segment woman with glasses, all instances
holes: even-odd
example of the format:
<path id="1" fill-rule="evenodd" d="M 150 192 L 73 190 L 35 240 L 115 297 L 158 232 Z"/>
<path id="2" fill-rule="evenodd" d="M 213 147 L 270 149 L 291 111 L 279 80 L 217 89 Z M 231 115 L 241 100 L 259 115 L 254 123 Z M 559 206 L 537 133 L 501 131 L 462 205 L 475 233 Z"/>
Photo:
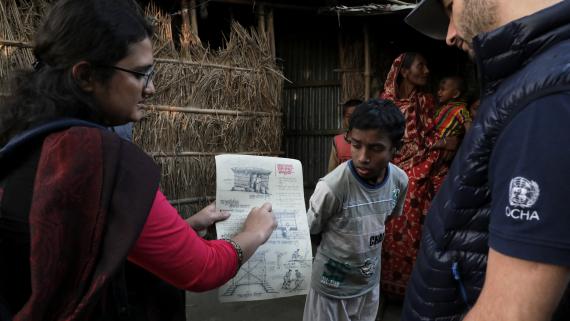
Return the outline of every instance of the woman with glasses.
<path id="1" fill-rule="evenodd" d="M 184 319 L 184 304 L 174 304 L 169 286 L 157 281 L 157 277 L 180 289 L 202 291 L 218 287 L 230 279 L 259 246 L 267 240 L 277 225 L 269 203 L 252 210 L 241 232 L 231 239 L 208 241 L 199 238 L 195 231 L 228 217 L 209 206 L 184 222 L 158 189 L 159 167 L 134 144 L 120 138 L 105 128 L 140 120 L 143 115 L 141 104 L 156 91 L 152 80 L 153 70 L 152 29 L 131 0 L 61 0 L 55 4 L 36 35 L 33 51 L 37 59 L 34 70 L 17 75 L 12 83 L 12 96 L 0 109 L 0 140 L 3 147 L 0 153 L 0 320 L 167 320 Z"/>

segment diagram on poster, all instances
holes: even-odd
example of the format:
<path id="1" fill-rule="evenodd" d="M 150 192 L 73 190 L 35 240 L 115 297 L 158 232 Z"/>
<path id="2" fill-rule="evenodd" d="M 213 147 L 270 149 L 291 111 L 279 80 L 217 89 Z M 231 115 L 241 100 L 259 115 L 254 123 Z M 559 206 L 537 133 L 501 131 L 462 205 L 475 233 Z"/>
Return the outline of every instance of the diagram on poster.
<path id="1" fill-rule="evenodd" d="M 252 207 L 259 207 L 266 202 L 270 202 L 274 213 L 278 221 L 278 226 L 266 243 L 260 247 L 248 261 L 244 263 L 234 278 L 219 289 L 219 298 L 221 302 L 251 301 L 307 294 L 310 284 L 312 253 L 304 199 L 302 171 L 301 163 L 297 160 L 284 158 L 238 155 L 218 155 L 216 159 L 217 186 L 216 201 L 217 208 L 231 213 L 230 219 L 216 224 L 218 238 L 230 238 L 239 232 Z"/>

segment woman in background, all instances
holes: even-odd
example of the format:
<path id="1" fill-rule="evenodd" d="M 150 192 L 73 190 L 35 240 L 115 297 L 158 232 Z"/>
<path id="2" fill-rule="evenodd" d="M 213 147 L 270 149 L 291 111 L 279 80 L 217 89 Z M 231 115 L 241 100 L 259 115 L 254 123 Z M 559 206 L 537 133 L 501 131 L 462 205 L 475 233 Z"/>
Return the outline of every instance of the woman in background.
<path id="1" fill-rule="evenodd" d="M 435 101 L 432 95 L 423 91 L 423 87 L 427 84 L 429 77 L 429 71 L 426 60 L 420 53 L 408 52 L 402 54 L 395 59 L 389 72 L 381 98 L 394 101 L 406 118 L 406 128 L 403 140 L 403 145 L 392 162 L 405 171 L 409 178 L 408 191 L 404 206 L 403 214 L 387 223 L 385 238 L 383 242 L 381 285 L 383 293 L 394 298 L 403 298 L 405 291 L 419 247 L 423 222 L 433 196 L 433 187 L 431 186 L 430 175 L 437 163 L 440 152 L 432 147 L 438 139 L 432 118 L 435 110 Z"/>

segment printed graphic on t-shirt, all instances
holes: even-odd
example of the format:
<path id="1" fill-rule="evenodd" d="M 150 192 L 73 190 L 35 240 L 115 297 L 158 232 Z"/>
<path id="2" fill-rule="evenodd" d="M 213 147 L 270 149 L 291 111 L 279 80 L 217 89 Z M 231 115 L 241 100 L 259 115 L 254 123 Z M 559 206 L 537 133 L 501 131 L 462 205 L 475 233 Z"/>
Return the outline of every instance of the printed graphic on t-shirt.
<path id="1" fill-rule="evenodd" d="M 347 265 L 339 262 L 332 259 L 329 259 L 327 263 L 324 266 L 324 270 L 320 280 L 321 284 L 331 288 L 339 288 L 343 282 L 347 273 L 351 268 Z"/>
<path id="2" fill-rule="evenodd" d="M 373 276 L 376 269 L 375 259 L 374 261 L 371 259 L 366 259 L 366 260 L 363 265 L 359 267 L 360 273 L 366 278 Z"/>
<path id="3" fill-rule="evenodd" d="M 506 216 L 515 220 L 532 221 L 540 221 L 539 212 L 532 208 L 536 203 L 540 195 L 540 189 L 537 182 L 519 176 L 512 179 L 509 188 L 509 206 L 506 207 Z"/>
<path id="4" fill-rule="evenodd" d="M 384 238 L 385 234 L 383 233 L 379 233 L 381 234 L 371 236 L 370 239 L 370 247 L 372 247 L 382 242 Z"/>
<path id="5" fill-rule="evenodd" d="M 400 189 L 398 188 L 394 188 L 396 189 L 392 190 L 392 196 L 391 205 L 393 209 L 396 205 L 400 194 Z"/>

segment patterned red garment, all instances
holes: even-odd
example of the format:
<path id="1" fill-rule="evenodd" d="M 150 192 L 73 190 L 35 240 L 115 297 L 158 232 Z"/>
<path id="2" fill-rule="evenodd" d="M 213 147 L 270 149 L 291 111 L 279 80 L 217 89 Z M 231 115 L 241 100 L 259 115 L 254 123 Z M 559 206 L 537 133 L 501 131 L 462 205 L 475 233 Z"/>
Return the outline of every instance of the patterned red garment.
<path id="1" fill-rule="evenodd" d="M 381 98 L 392 100 L 400 109 L 406 118 L 406 129 L 402 147 L 392 162 L 405 171 L 409 178 L 408 189 L 403 214 L 389 221 L 386 226 L 386 232 L 382 252 L 382 269 L 381 282 L 383 292 L 389 296 L 399 298 L 403 297 L 419 247 L 423 222 L 433 197 L 433 188 L 430 176 L 436 166 L 440 151 L 429 149 L 439 138 L 436 132 L 432 116 L 433 116 L 435 103 L 432 95 L 415 89 L 408 98 L 400 99 L 397 94 L 398 86 L 397 80 L 405 54 L 401 54 L 394 62 L 387 78 Z"/>

